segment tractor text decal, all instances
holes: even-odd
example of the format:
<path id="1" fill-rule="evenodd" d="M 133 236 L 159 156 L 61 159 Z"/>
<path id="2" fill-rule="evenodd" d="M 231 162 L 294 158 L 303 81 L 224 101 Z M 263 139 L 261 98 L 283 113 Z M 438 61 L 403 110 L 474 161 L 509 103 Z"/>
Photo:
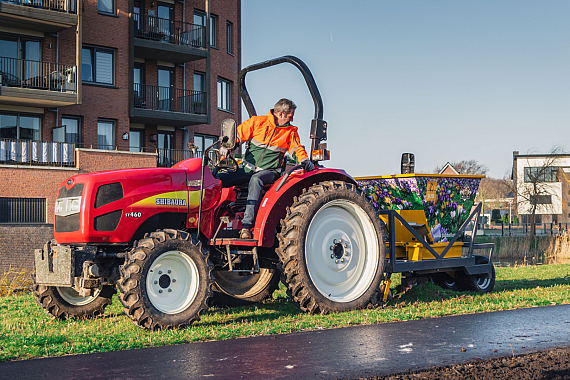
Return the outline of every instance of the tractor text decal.
<path id="1" fill-rule="evenodd" d="M 186 206 L 187 204 L 186 199 L 182 199 L 164 198 L 156 198 L 156 205 L 160 205 L 179 206 Z"/>

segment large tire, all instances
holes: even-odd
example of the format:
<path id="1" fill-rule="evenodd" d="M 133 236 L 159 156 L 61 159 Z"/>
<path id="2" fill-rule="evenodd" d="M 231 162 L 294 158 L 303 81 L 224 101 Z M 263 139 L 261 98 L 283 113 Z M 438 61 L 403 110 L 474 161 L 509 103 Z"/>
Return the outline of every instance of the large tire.
<path id="1" fill-rule="evenodd" d="M 276 269 L 260 268 L 260 272 L 256 274 L 241 275 L 240 273 L 225 271 L 213 271 L 214 279 L 215 277 L 213 304 L 217 306 L 240 306 L 260 302 L 271 297 L 274 291 L 278 289 L 281 275 L 280 271 Z"/>
<path id="2" fill-rule="evenodd" d="M 287 209 L 287 215 L 281 222 L 282 232 L 278 234 L 279 242 L 278 252 L 288 289 L 288 294 L 301 309 L 312 314 L 320 313 L 339 312 L 364 308 L 370 303 L 376 303 L 380 298 L 380 283 L 383 278 L 385 255 L 383 239 L 383 227 L 377 211 L 356 186 L 342 181 L 326 181 L 313 186 L 294 199 L 293 205 Z"/>
<path id="3" fill-rule="evenodd" d="M 212 274 L 213 265 L 210 261 L 208 251 L 202 248 L 201 244 L 187 232 L 164 229 L 145 235 L 128 254 L 124 265 L 120 267 L 121 277 L 118 284 L 120 291 L 119 297 L 127 314 L 137 326 L 150 330 L 155 330 L 185 327 L 200 319 L 200 313 L 208 308 L 208 300 L 212 295 L 212 285 L 214 281 Z"/>
<path id="4" fill-rule="evenodd" d="M 494 287 L 495 283 L 495 270 L 493 265 L 490 278 L 488 274 L 468 275 L 463 272 L 456 272 L 456 278 L 457 286 L 460 291 L 472 291 L 482 293 L 488 293 L 492 291 Z M 475 264 L 487 264 L 489 261 L 487 257 L 476 255 L 475 258 Z"/>
<path id="5" fill-rule="evenodd" d="M 58 319 L 63 320 L 72 317 L 83 319 L 93 318 L 99 315 L 103 314 L 105 308 L 112 303 L 112 298 L 116 291 L 114 287 L 109 285 L 102 286 L 96 290 L 93 296 L 81 297 L 72 287 L 63 287 L 47 286 L 34 284 L 33 291 L 36 297 L 38 304 L 50 315 Z"/>

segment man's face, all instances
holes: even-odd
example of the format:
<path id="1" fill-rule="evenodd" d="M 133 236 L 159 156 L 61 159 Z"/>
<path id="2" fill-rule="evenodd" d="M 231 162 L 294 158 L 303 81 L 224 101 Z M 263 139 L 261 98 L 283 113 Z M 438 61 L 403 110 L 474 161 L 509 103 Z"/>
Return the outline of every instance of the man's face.
<path id="1" fill-rule="evenodd" d="M 288 114 L 287 115 L 283 112 L 278 112 L 275 114 L 277 121 L 277 125 L 283 125 L 287 123 L 289 123 L 293 121 L 295 110 L 293 110 Z"/>

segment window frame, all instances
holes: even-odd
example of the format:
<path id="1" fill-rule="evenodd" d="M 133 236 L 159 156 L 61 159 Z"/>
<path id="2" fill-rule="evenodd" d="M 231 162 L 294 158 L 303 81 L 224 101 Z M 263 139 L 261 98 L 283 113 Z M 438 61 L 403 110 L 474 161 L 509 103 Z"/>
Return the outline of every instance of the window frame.
<path id="1" fill-rule="evenodd" d="M 116 18 L 117 12 L 116 0 L 111 0 L 112 4 L 112 11 L 110 12 L 105 11 L 100 9 L 99 5 L 101 2 L 101 0 L 99 0 L 97 1 L 98 5 L 98 14 L 111 16 L 115 16 Z"/>
<path id="2" fill-rule="evenodd" d="M 217 22 L 218 16 L 210 13 L 210 47 L 217 49 Z M 203 11 L 196 9 L 194 9 L 193 19 L 194 25 L 198 25 L 206 28 L 206 20 L 207 14 Z M 196 24 L 195 21 L 196 16 L 200 17 L 201 19 L 199 24 Z"/>
<path id="3" fill-rule="evenodd" d="M 75 146 L 80 146 L 81 142 L 81 129 L 82 131 L 81 124 L 81 117 L 77 116 L 67 115 L 63 115 L 62 118 L 62 124 L 65 128 L 65 132 L 64 141 L 66 143 L 73 143 L 77 145 Z M 75 120 L 77 123 L 77 140 L 79 140 L 75 142 L 73 141 L 67 141 L 67 126 L 63 123 L 64 119 Z"/>
<path id="4" fill-rule="evenodd" d="M 550 167 L 524 167 L 523 171 L 524 183 L 532 183 L 536 181 L 538 183 L 551 183 L 560 182 L 558 176 L 558 172 L 560 168 L 556 166 Z"/>
<path id="5" fill-rule="evenodd" d="M 97 149 L 102 150 L 115 150 L 116 146 L 116 120 L 111 119 L 99 118 L 97 121 Z M 99 129 L 100 123 L 108 123 L 112 124 L 112 135 L 111 133 L 112 140 L 112 144 L 110 145 L 104 145 L 104 147 L 101 147 L 103 146 L 99 144 L 99 135 L 100 137 Z"/>
<path id="6" fill-rule="evenodd" d="M 91 50 L 91 60 L 90 64 L 92 68 L 90 73 L 94 80 L 85 80 L 83 76 L 85 72 L 83 68 L 83 55 L 82 58 L 82 84 L 101 86 L 108 87 L 115 87 L 116 83 L 116 49 L 96 46 L 90 45 L 83 45 L 82 50 L 82 55 L 84 50 Z M 112 57 L 111 69 L 112 83 L 101 82 L 97 81 L 97 72 L 96 55 L 98 52 L 105 53 L 111 53 Z"/>
<path id="7" fill-rule="evenodd" d="M 16 117 L 16 136 L 13 140 L 37 141 L 42 141 L 42 122 L 43 120 L 42 115 L 38 114 L 27 113 L 15 112 L 10 112 L 0 111 L 0 115 L 12 116 Z M 23 139 L 21 136 L 21 117 L 30 117 L 39 119 L 38 139 Z M 2 138 L 0 134 L 0 139 L 13 139 L 8 137 L 3 137 Z M 0 131 L 4 128 L 0 127 Z"/>
<path id="8" fill-rule="evenodd" d="M 136 128 L 133 128 L 129 129 L 129 151 L 132 152 L 143 152 L 144 148 L 144 143 L 145 133 L 144 135 L 145 130 L 144 129 Z M 139 142 L 139 147 L 133 147 L 131 144 L 133 133 L 134 132 L 140 133 L 139 139 L 138 144 Z M 137 150 L 132 150 L 134 149 L 139 149 Z"/>
<path id="9" fill-rule="evenodd" d="M 233 23 L 227 20 L 226 24 L 226 28 L 227 46 L 226 44 L 227 53 L 233 56 L 234 55 L 232 51 L 233 49 L 232 37 L 233 33 Z"/>
<path id="10" fill-rule="evenodd" d="M 232 105 L 231 99 L 232 87 L 233 87 L 232 82 L 224 78 L 218 77 L 217 86 L 217 106 L 218 110 L 232 113 L 231 109 Z M 223 99 L 227 104 L 227 108 L 224 108 Z M 227 85 L 227 90 L 224 91 L 224 84 Z M 225 94 L 225 99 L 223 98 Z M 220 104 L 221 102 L 222 100 L 222 104 Z"/>

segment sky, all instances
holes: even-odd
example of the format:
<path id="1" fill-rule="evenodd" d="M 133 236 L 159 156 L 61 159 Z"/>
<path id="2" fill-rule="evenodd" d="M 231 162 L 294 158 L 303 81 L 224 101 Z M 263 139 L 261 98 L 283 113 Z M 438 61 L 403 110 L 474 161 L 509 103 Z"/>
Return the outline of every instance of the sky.
<path id="1" fill-rule="evenodd" d="M 511 171 L 512 153 L 546 153 L 556 146 L 567 152 L 570 147 L 570 1 L 473 0 L 469 1 L 293 0 L 242 0 L 242 67 L 286 55 L 293 55 L 304 61 L 312 72 L 323 100 L 324 119 L 328 124 L 328 146 L 332 160 L 323 162 L 326 167 L 343 169 L 353 176 L 400 174 L 401 153 L 414 153 L 416 172 L 430 172 L 448 162 L 474 159 L 488 167 L 488 177 L 501 178 Z M 258 114 L 266 114 L 280 97 L 291 98 L 298 105 L 293 124 L 298 126 L 302 143 L 310 149 L 310 124 L 314 114 L 313 102 L 300 72 L 291 64 L 282 64 L 247 74 L 246 84 Z M 242 106 L 242 119 L 247 119 L 247 113 Z"/>

